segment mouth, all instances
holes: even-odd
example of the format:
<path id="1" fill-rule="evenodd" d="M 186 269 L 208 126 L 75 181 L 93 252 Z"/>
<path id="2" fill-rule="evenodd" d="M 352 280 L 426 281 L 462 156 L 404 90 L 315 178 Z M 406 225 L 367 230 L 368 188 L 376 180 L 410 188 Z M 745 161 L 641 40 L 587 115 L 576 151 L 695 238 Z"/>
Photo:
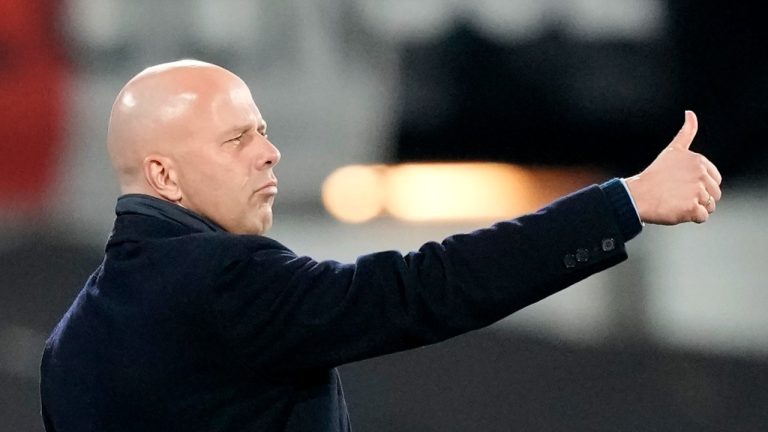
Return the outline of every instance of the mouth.
<path id="1" fill-rule="evenodd" d="M 257 188 L 256 193 L 270 195 L 276 195 L 278 192 L 277 183 L 276 181 L 272 181 L 262 185 L 258 190 Z"/>

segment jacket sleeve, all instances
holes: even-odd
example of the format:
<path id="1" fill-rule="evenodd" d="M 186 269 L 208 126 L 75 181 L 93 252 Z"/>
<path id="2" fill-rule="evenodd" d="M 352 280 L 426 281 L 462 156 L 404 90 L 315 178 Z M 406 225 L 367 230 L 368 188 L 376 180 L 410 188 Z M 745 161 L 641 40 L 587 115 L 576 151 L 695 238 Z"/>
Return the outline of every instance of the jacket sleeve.
<path id="1" fill-rule="evenodd" d="M 565 197 L 537 212 L 470 233 L 451 236 L 442 241 L 424 244 L 419 250 L 405 255 L 391 251 L 360 256 L 353 265 L 329 261 L 320 262 L 295 254 L 280 244 L 264 237 L 232 236 L 218 260 L 220 271 L 210 277 L 214 286 L 205 299 L 207 314 L 227 348 L 249 366 L 281 371 L 333 366 L 441 341 L 459 334 L 483 327 L 587 277 L 626 259 L 625 242 L 604 192 L 595 185 Z"/>

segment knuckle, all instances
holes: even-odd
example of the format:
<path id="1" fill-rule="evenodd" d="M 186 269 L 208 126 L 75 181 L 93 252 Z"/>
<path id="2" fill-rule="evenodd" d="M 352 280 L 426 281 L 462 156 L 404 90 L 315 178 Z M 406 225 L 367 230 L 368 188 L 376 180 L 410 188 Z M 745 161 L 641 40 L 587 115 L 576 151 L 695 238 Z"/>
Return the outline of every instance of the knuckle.
<path id="1" fill-rule="evenodd" d="M 697 173 L 699 178 L 703 180 L 707 178 L 709 174 L 707 168 L 705 164 L 699 164 L 697 168 Z"/>
<path id="2" fill-rule="evenodd" d="M 709 214 L 708 212 L 704 211 L 699 211 L 698 213 L 697 211 L 695 218 L 694 217 L 695 222 L 700 223 L 706 222 L 708 220 Z"/>
<path id="3" fill-rule="evenodd" d="M 688 213 L 692 214 L 696 214 L 698 211 L 700 205 L 698 201 L 699 200 L 695 200 L 691 202 L 690 202 L 686 210 Z"/>

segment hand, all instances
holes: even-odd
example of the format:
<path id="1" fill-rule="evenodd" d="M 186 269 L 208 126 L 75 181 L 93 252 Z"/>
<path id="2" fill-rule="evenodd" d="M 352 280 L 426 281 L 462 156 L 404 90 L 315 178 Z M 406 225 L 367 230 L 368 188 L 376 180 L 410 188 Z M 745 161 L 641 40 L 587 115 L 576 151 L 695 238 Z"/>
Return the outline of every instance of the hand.
<path id="1" fill-rule="evenodd" d="M 685 123 L 671 142 L 643 172 L 626 180 L 628 188 L 635 201 L 642 222 L 664 225 L 673 225 L 685 222 L 703 223 L 708 220 L 710 214 L 714 212 L 721 195 L 720 185 L 722 178 L 715 165 L 702 155 L 688 150 L 696 134 L 698 126 L 696 115 L 691 111 L 685 111 Z"/>

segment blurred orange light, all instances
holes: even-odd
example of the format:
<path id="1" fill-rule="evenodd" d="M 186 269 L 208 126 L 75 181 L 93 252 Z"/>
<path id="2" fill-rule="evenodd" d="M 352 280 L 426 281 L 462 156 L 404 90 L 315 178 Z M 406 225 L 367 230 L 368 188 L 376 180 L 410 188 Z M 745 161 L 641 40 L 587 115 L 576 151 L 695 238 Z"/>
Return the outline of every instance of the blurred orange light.
<path id="1" fill-rule="evenodd" d="M 414 163 L 398 165 L 356 165 L 343 167 L 333 172 L 323 184 L 322 195 L 325 207 L 334 217 L 346 222 L 365 222 L 385 212 L 399 219 L 413 221 L 497 220 L 516 217 L 536 210 L 563 195 L 600 180 L 601 173 L 587 168 L 527 167 L 498 163 Z"/>
<path id="2" fill-rule="evenodd" d="M 525 195 L 525 188 L 519 187 L 526 182 L 525 175 L 520 169 L 509 165 L 486 163 L 434 163 L 430 164 L 408 164 L 390 167 L 387 176 L 387 199 L 385 205 L 387 211 L 397 218 L 413 221 L 481 219 L 498 219 L 510 217 L 520 212 L 521 194 Z"/>
<path id="3" fill-rule="evenodd" d="M 322 185 L 322 200 L 327 211 L 341 221 L 353 223 L 361 223 L 374 218 L 380 214 L 383 209 L 385 188 L 384 187 L 384 178 L 385 168 L 381 165 L 353 165 L 340 168 L 331 173 Z"/>

